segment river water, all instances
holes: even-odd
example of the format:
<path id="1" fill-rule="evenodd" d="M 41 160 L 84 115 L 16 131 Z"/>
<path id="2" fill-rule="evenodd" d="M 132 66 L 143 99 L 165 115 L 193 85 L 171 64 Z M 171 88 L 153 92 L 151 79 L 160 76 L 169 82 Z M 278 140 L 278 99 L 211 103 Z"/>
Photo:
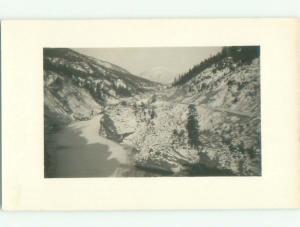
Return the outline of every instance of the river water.
<path id="1" fill-rule="evenodd" d="M 136 168 L 133 162 L 134 149 L 128 146 L 119 144 L 98 135 L 99 123 L 99 117 L 94 117 L 92 120 L 75 122 L 67 126 L 55 134 L 49 134 L 45 135 L 47 138 L 45 145 L 45 153 L 47 156 L 47 164 L 45 167 L 45 177 L 54 178 L 85 177 L 117 177 L 156 176 L 158 175 L 147 171 Z"/>

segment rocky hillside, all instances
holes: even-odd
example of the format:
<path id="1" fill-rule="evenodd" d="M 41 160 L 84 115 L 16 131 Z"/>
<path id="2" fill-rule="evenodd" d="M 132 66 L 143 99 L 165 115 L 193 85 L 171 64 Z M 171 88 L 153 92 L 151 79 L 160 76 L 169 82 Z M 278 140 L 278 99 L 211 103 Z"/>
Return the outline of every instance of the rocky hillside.
<path id="1" fill-rule="evenodd" d="M 240 61 L 230 55 L 225 55 L 206 66 L 194 71 L 192 76 L 175 86 L 136 96 L 114 105 L 107 106 L 103 114 L 100 124 L 100 134 L 116 141 L 136 148 L 135 162 L 138 167 L 150 170 L 157 170 L 174 175 L 261 175 L 260 162 L 260 67 L 259 58 L 255 56 L 245 61 Z"/>
<path id="2" fill-rule="evenodd" d="M 44 48 L 44 94 L 45 116 L 45 127 L 55 127 L 64 122 L 75 120 L 85 120 L 101 112 L 104 106 L 108 103 L 118 102 L 120 98 L 132 96 L 151 89 L 158 84 L 142 78 L 133 75 L 126 70 L 116 65 L 87 56 L 76 52 L 70 49 L 60 48 Z"/>
<path id="3" fill-rule="evenodd" d="M 99 136 L 105 137 L 134 150 L 134 164 L 137 168 L 146 170 L 150 172 L 159 172 L 159 175 L 188 176 L 220 176 L 225 175 L 256 176 L 261 174 L 260 121 L 260 72 L 259 47 L 227 47 L 216 55 L 206 59 L 175 80 L 172 86 L 165 86 L 136 76 L 116 65 L 80 54 L 70 49 L 52 48 L 44 49 L 44 92 L 45 114 L 45 132 L 49 133 L 67 123 L 73 121 L 87 120 L 97 115 L 99 119 Z"/>

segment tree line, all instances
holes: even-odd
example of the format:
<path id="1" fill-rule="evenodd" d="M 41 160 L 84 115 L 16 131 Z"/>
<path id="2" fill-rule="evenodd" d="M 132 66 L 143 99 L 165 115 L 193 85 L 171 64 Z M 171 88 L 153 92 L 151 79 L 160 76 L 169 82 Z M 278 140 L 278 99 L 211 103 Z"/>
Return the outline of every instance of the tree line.
<path id="1" fill-rule="evenodd" d="M 184 84 L 196 76 L 207 68 L 210 67 L 215 64 L 226 58 L 231 58 L 232 62 L 240 64 L 250 64 L 253 59 L 259 57 L 260 55 L 260 47 L 258 46 L 230 46 L 228 47 L 223 47 L 221 51 L 214 55 L 206 59 L 204 59 L 201 63 L 194 66 L 187 72 L 178 76 L 173 82 L 172 85 L 173 86 L 183 85 Z"/>

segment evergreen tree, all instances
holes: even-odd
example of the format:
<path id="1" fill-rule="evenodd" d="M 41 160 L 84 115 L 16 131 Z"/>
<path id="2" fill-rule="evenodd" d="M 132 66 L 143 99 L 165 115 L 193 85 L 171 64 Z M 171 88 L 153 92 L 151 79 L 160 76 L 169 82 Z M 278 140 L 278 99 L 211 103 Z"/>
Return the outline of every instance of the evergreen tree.
<path id="1" fill-rule="evenodd" d="M 220 70 L 224 67 L 222 63 L 226 58 L 231 58 L 235 63 L 244 64 L 250 64 L 253 59 L 259 57 L 260 55 L 260 47 L 258 46 L 231 46 L 227 47 L 223 47 L 221 51 L 214 55 L 210 56 L 210 57 L 205 59 L 199 64 L 198 64 L 194 66 L 185 73 L 180 75 L 173 81 L 172 85 L 175 86 L 182 85 L 184 84 L 205 70 L 206 68 L 210 67 L 215 64 L 219 64 L 219 70 Z"/>
<path id="2" fill-rule="evenodd" d="M 199 138 L 199 127 L 197 118 L 198 116 L 197 110 L 195 105 L 194 104 L 190 104 L 188 107 L 188 119 L 186 127 L 187 129 L 188 135 L 188 139 L 190 146 L 191 146 L 198 149 L 201 144 Z"/>

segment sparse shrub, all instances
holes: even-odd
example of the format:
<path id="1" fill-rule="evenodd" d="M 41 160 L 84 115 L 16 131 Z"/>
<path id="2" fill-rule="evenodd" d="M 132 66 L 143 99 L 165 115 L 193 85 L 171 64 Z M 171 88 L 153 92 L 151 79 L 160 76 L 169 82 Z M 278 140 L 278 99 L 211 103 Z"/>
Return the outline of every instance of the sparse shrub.
<path id="1" fill-rule="evenodd" d="M 122 106 L 126 106 L 127 104 L 128 103 L 124 100 L 122 100 L 121 103 Z"/>

